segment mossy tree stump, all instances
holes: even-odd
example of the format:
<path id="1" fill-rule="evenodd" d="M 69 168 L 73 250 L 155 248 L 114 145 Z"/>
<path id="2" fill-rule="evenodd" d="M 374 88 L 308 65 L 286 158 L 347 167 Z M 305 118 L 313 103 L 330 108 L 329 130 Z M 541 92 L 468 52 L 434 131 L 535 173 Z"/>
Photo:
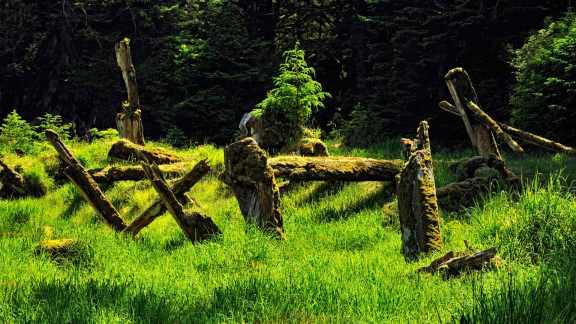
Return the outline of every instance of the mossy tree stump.
<path id="1" fill-rule="evenodd" d="M 231 187 L 237 199 L 242 214 L 246 223 L 253 224 L 267 232 L 275 234 L 280 238 L 284 238 L 284 232 L 282 216 L 279 208 L 280 202 L 279 191 L 275 181 L 274 171 L 268 164 L 268 158 L 266 152 L 259 147 L 256 141 L 252 138 L 247 138 L 232 144 L 225 148 L 224 155 L 226 169 L 220 178 L 225 183 Z"/>
<path id="2" fill-rule="evenodd" d="M 402 252 L 407 260 L 418 258 L 420 254 L 442 249 L 442 241 L 439 224 L 439 215 L 432 161 L 428 131 L 428 125 L 425 121 L 420 123 L 418 130 L 418 139 L 414 141 L 416 148 L 409 157 L 405 167 L 400 174 L 397 186 L 398 206 L 402 238 Z"/>
<path id="3" fill-rule="evenodd" d="M 136 72 L 132 60 L 130 46 L 130 40 L 126 38 L 116 44 L 115 48 L 117 63 L 122 72 L 123 77 L 127 91 L 128 100 L 122 104 L 123 112 L 117 114 L 116 119 L 117 128 L 121 137 L 126 139 L 136 144 L 144 145 L 144 138 L 143 127 L 141 117 L 141 110 L 136 77 Z"/>

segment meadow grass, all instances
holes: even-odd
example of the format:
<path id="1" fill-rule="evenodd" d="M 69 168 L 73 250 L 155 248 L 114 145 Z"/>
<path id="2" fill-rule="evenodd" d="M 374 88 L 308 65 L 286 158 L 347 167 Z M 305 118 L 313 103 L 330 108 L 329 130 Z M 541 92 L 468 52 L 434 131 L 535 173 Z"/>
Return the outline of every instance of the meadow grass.
<path id="1" fill-rule="evenodd" d="M 562 322 L 576 319 L 573 294 L 575 286 L 576 205 L 571 184 L 575 168 L 573 161 L 562 156 L 542 154 L 507 158 L 514 170 L 523 175 L 526 186 L 520 197 L 511 197 L 507 192 L 496 192 L 475 207 L 459 213 L 443 213 L 441 226 L 445 250 L 407 264 L 400 252 L 399 224 L 394 209 L 387 208 L 395 199 L 386 184 L 366 182 L 345 184 L 309 183 L 292 186 L 281 197 L 287 240 L 281 242 L 245 225 L 233 195 L 216 177 L 223 168 L 223 150 L 206 145 L 177 151 L 190 162 L 208 158 L 215 170 L 190 192 L 224 233 L 221 237 L 196 246 L 188 242 L 169 214 L 161 217 L 142 232 L 136 241 L 110 231 L 70 183 L 61 185 L 48 179 L 47 171 L 57 160 L 48 147 L 38 156 L 19 158 L 7 155 L 8 164 L 21 164 L 23 169 L 46 182 L 50 194 L 40 199 L 0 200 L 0 322 L 99 323 L 152 322 L 382 322 L 399 323 L 474 322 L 511 323 L 531 319 L 535 322 Z M 438 276 L 416 273 L 416 269 L 449 250 L 465 250 L 464 239 L 477 249 L 497 246 L 504 262 L 499 270 L 468 274 L 448 281 Z M 105 192 L 127 222 L 157 196 L 147 181 L 117 183 Z M 85 243 L 86 248 L 74 262 L 54 262 L 44 255 L 34 255 L 34 246 L 45 238 L 75 238 Z M 111 141 L 102 141 L 91 144 L 70 143 L 72 150 L 87 167 L 102 167 L 109 163 L 105 157 Z M 399 158 L 397 141 L 391 140 L 369 149 L 350 149 L 331 145 L 332 154 L 388 158 Z M 455 180 L 447 169 L 448 164 L 473 153 L 434 150 L 436 182 L 440 186 Z"/>

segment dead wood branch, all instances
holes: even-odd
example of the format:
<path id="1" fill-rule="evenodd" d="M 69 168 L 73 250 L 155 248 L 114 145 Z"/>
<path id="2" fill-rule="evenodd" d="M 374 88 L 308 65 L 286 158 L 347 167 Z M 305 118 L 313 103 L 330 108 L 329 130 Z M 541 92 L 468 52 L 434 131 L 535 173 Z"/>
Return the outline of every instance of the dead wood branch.
<path id="1" fill-rule="evenodd" d="M 108 155 L 109 158 L 127 161 L 137 161 L 139 154 L 143 154 L 148 160 L 158 165 L 182 162 L 181 158 L 175 155 L 160 149 L 152 149 L 139 145 L 133 143 L 126 140 L 121 140 L 112 145 Z"/>

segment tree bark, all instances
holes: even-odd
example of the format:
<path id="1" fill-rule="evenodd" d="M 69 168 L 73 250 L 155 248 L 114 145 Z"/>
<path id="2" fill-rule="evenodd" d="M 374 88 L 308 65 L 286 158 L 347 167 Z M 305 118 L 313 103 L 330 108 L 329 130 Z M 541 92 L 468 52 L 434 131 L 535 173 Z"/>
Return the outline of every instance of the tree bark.
<path id="1" fill-rule="evenodd" d="M 206 160 L 202 160 L 194 168 L 183 177 L 175 182 L 170 189 L 181 203 L 185 205 L 188 203 L 196 203 L 192 200 L 188 200 L 185 194 L 187 192 L 205 176 L 207 175 L 211 168 Z M 160 198 L 158 198 L 136 218 L 135 218 L 133 222 L 129 224 L 125 231 L 135 236 L 144 228 L 153 222 L 157 218 L 166 212 L 167 209 Z"/>
<path id="2" fill-rule="evenodd" d="M 471 101 L 480 107 L 478 97 L 468 73 L 463 68 L 456 68 L 449 71 L 445 77 L 446 83 L 453 99 L 457 110 L 463 121 L 473 146 L 477 149 L 480 155 L 487 157 L 493 155 L 501 159 L 502 158 L 493 134 L 491 130 L 473 118 L 469 118 L 467 103 Z"/>
<path id="3" fill-rule="evenodd" d="M 157 191 L 164 205 L 173 217 L 189 239 L 193 242 L 203 241 L 221 233 L 219 229 L 211 219 L 197 212 L 185 213 L 183 206 L 164 180 L 163 181 L 161 172 L 157 166 L 153 164 L 152 165 L 143 162 L 142 166 L 156 191 Z"/>
<path id="4" fill-rule="evenodd" d="M 400 174 L 397 187 L 398 199 L 398 207 L 400 219 L 402 238 L 402 251 L 406 259 L 413 259 L 424 253 L 441 249 L 442 245 L 439 223 L 438 207 L 429 138 L 427 122 L 421 122 L 418 132 L 417 149 L 409 158 L 405 167 Z"/>
<path id="5" fill-rule="evenodd" d="M 261 149 L 253 138 L 247 138 L 232 144 L 225 148 L 224 155 L 226 169 L 220 177 L 222 181 L 231 187 L 236 197 L 245 220 L 246 224 L 253 224 L 267 232 L 275 234 L 279 238 L 284 238 L 284 232 L 282 216 L 279 208 L 280 202 L 279 191 L 275 181 L 274 171 L 268 164 L 268 158 L 265 151 Z"/>
<path id="6" fill-rule="evenodd" d="M 351 182 L 370 181 L 387 181 L 394 182 L 396 176 L 400 173 L 403 168 L 403 162 L 400 160 L 380 160 L 364 158 L 340 157 L 299 157 L 288 156 L 273 158 L 268 161 L 269 166 L 273 169 L 275 177 L 279 177 L 296 181 L 347 181 Z"/>
<path id="7" fill-rule="evenodd" d="M 84 197 L 114 230 L 122 232 L 126 227 L 118 212 L 110 202 L 104 195 L 95 181 L 68 149 L 55 132 L 47 129 L 46 134 L 49 141 L 58 153 L 61 160 L 65 165 L 64 173 L 75 185 Z"/>
<path id="8" fill-rule="evenodd" d="M 143 146 L 132 143 L 126 140 L 121 140 L 112 145 L 108 155 L 109 158 L 127 161 L 137 161 L 139 154 L 142 154 L 150 161 L 157 164 L 169 164 L 182 162 L 182 159 L 177 156 L 159 149 L 150 149 Z"/>
<path id="9" fill-rule="evenodd" d="M 122 104 L 123 112 L 116 115 L 117 127 L 121 137 L 127 139 L 132 142 L 140 145 L 144 145 L 144 141 L 143 128 L 141 118 L 141 113 L 137 82 L 136 77 L 136 72 L 132 60 L 130 46 L 130 40 L 127 37 L 115 45 L 117 63 L 121 70 L 127 91 L 128 98 L 127 102 Z"/>
<path id="10" fill-rule="evenodd" d="M 105 168 L 87 170 L 97 183 L 104 183 L 108 184 L 120 181 L 139 181 L 147 178 L 143 169 L 139 166 L 109 166 Z M 182 176 L 186 169 L 187 164 L 181 163 L 165 165 L 158 166 L 166 178 L 170 178 Z"/>

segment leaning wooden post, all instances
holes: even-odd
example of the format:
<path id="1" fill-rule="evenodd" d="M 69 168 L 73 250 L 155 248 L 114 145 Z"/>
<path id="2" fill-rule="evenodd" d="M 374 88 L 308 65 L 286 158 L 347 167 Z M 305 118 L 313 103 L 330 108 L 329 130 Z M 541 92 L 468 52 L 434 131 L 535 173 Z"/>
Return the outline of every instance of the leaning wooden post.
<path id="1" fill-rule="evenodd" d="M 144 145 L 143 125 L 141 119 L 141 110 L 136 77 L 136 72 L 132 60 L 130 48 L 130 39 L 126 38 L 116 44 L 115 49 L 118 67 L 120 67 L 127 90 L 128 100 L 122 103 L 123 112 L 116 115 L 117 128 L 121 137 L 127 139 L 135 144 Z"/>
<path id="2" fill-rule="evenodd" d="M 491 130 L 468 114 L 469 109 L 467 105 L 470 101 L 480 106 L 477 94 L 469 75 L 463 68 L 456 68 L 449 71 L 445 77 L 446 83 L 456 106 L 456 110 L 463 121 L 472 144 L 478 151 L 481 156 L 488 157 L 492 155 L 500 159 L 502 158 L 493 134 Z"/>
<path id="3" fill-rule="evenodd" d="M 416 150 L 412 153 L 399 177 L 397 188 L 398 198 L 398 207 L 400 219 L 402 239 L 402 251 L 406 259 L 413 259 L 424 253 L 441 249 L 443 243 L 440 232 L 438 207 L 429 138 L 427 122 L 423 121 L 418 129 L 418 138 L 414 141 L 417 145 Z"/>
<path id="4" fill-rule="evenodd" d="M 158 167 L 154 164 L 143 163 L 142 166 L 153 186 L 159 195 L 166 208 L 174 218 L 187 237 L 193 242 L 201 241 L 222 233 L 212 219 L 197 212 L 192 212 L 186 213 L 183 206 L 179 201 L 177 197 L 164 180 Z"/>
<path id="5" fill-rule="evenodd" d="M 117 231 L 123 231 L 126 227 L 118 212 L 100 189 L 98 185 L 90 175 L 60 139 L 56 132 L 47 129 L 46 134 L 48 140 L 56 150 L 62 162 L 65 164 L 64 173 L 75 185 L 79 190 L 83 196 L 105 220 L 111 227 Z"/>
<path id="6" fill-rule="evenodd" d="M 226 169 L 220 177 L 222 181 L 231 187 L 237 199 L 241 211 L 247 224 L 254 224 L 265 231 L 276 234 L 280 239 L 284 237 L 283 221 L 279 208 L 280 200 L 278 187 L 277 187 L 273 170 L 268 163 L 268 158 L 266 152 L 260 148 L 253 138 L 247 138 L 232 144 L 225 148 L 224 155 Z"/>

